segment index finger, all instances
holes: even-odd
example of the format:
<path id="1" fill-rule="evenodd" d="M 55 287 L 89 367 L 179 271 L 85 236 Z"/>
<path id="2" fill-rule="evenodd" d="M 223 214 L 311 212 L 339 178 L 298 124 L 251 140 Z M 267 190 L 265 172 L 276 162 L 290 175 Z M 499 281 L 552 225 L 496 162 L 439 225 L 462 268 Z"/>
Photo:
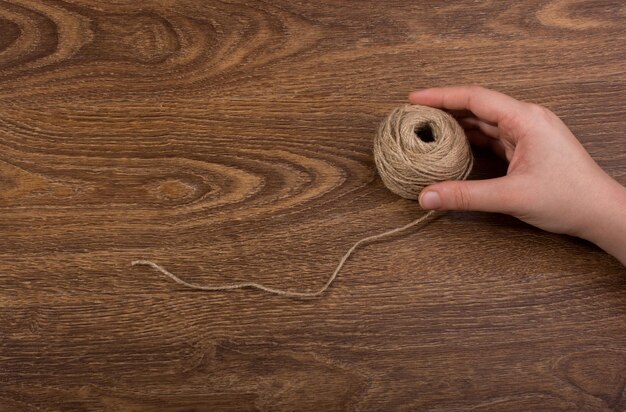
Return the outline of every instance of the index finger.
<path id="1" fill-rule="evenodd" d="M 414 104 L 419 104 L 442 109 L 455 110 L 468 110 L 481 119 L 496 124 L 500 124 L 512 115 L 524 110 L 524 103 L 502 93 L 479 86 L 460 86 L 458 87 L 453 87 L 431 88 L 413 92 L 409 94 L 409 101 Z"/>

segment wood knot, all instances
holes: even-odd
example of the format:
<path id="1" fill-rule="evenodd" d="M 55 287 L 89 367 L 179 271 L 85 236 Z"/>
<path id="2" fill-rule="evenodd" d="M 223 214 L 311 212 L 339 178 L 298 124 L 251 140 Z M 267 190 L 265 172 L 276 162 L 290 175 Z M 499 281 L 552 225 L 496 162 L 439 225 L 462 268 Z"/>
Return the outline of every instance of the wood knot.
<path id="1" fill-rule="evenodd" d="M 174 179 L 168 179 L 158 184 L 157 189 L 158 197 L 169 200 L 180 200 L 189 197 L 193 196 L 196 190 L 195 187 L 182 181 Z"/>

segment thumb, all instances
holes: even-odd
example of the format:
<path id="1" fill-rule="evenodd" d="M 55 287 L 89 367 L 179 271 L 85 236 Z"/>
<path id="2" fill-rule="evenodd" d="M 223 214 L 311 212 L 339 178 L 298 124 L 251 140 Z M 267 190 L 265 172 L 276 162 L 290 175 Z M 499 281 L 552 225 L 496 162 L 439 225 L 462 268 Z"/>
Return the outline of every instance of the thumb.
<path id="1" fill-rule="evenodd" d="M 485 180 L 463 181 L 447 181 L 434 184 L 423 189 L 419 197 L 419 202 L 422 208 L 432 210 L 468 210 L 505 213 L 511 214 L 515 209 L 517 193 L 520 193 L 513 188 L 511 177 L 504 177 Z"/>

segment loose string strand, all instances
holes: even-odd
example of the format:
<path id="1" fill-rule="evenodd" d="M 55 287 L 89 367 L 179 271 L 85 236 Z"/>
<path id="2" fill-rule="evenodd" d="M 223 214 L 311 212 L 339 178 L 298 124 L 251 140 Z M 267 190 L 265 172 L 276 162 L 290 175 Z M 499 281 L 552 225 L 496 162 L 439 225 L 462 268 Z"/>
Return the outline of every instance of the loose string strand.
<path id="1" fill-rule="evenodd" d="M 322 288 L 315 292 L 300 292 L 278 289 L 269 287 L 253 282 L 249 282 L 218 286 L 212 286 L 200 285 L 188 282 L 180 278 L 169 271 L 162 266 L 150 260 L 136 260 L 131 263 L 132 266 L 150 266 L 155 270 L 165 275 L 177 283 L 191 289 L 207 291 L 223 291 L 236 289 L 249 288 L 258 289 L 271 294 L 289 297 L 314 297 L 319 296 L 327 290 L 335 280 L 346 262 L 356 249 L 363 245 L 371 243 L 406 230 L 419 224 L 425 221 L 436 212 L 432 210 L 423 216 L 403 226 L 378 234 L 366 237 L 356 242 L 343 256 L 340 260 L 334 271 Z"/>

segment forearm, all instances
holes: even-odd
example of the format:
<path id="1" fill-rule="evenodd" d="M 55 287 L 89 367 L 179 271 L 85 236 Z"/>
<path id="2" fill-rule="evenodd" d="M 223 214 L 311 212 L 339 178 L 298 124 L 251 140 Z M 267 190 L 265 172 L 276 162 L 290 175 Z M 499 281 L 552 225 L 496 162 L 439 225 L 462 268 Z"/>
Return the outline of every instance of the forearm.
<path id="1" fill-rule="evenodd" d="M 587 233 L 582 237 L 594 243 L 607 252 L 617 258 L 620 262 L 626 266 L 626 187 L 622 186 L 617 182 L 612 179 L 607 185 L 606 196 L 598 207 L 594 212 Z"/>

